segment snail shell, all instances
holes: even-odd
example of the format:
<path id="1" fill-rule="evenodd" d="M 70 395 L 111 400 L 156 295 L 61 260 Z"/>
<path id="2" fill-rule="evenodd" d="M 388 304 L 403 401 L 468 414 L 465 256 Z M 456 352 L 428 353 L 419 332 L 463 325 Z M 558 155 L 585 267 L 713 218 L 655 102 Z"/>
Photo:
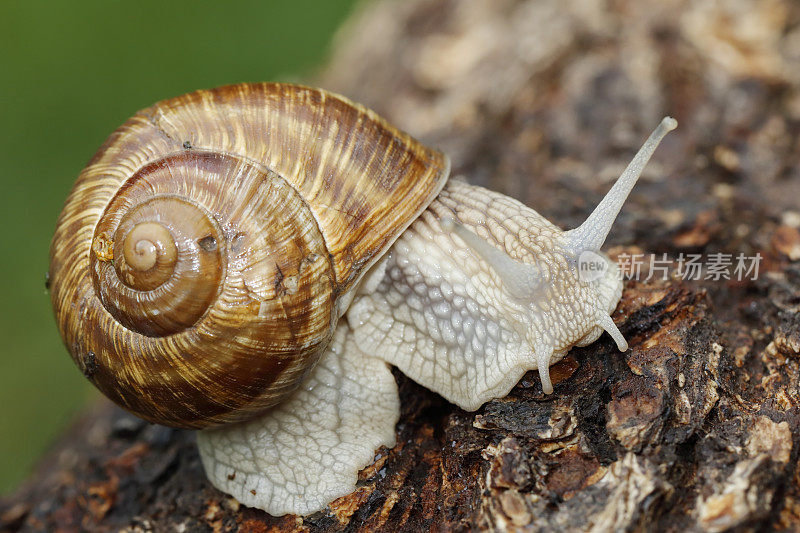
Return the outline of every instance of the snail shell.
<path id="1" fill-rule="evenodd" d="M 80 175 L 64 206 L 51 246 L 51 296 L 63 340 L 78 366 L 105 395 L 142 418 L 170 426 L 200 428 L 244 420 L 282 400 L 300 384 L 329 342 L 338 319 L 349 304 L 358 280 L 441 190 L 450 168 L 446 156 L 422 145 L 357 104 L 321 90 L 285 84 L 245 84 L 197 92 L 161 102 L 138 113 L 111 135 Z"/>

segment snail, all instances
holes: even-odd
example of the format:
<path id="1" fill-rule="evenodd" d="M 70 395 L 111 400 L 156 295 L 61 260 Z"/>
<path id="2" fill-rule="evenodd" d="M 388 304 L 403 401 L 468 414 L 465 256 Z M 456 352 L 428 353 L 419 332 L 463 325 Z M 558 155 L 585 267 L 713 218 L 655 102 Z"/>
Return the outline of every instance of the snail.
<path id="1" fill-rule="evenodd" d="M 622 296 L 616 266 L 599 251 L 620 208 L 658 143 L 677 122 L 665 117 L 590 217 L 576 229 L 563 231 L 517 200 L 449 177 L 449 160 L 443 153 L 423 145 L 362 106 L 323 90 L 288 84 L 264 83 L 227 86 L 162 101 L 137 113 L 108 138 L 81 173 L 62 210 L 52 242 L 49 278 L 56 322 L 68 351 L 86 377 L 111 400 L 138 416 L 155 423 L 196 430 L 202 463 L 212 484 L 246 504 L 276 515 L 313 513 L 354 490 L 359 470 L 372 462 L 379 446 L 393 446 L 400 402 L 389 364 L 464 409 L 475 410 L 488 400 L 505 396 L 527 370 L 538 369 L 544 393 L 553 393 L 548 368 L 575 345 L 587 345 L 607 331 L 623 352 L 628 346 L 610 316 Z M 581 272 L 586 262 L 598 267 L 590 277 Z"/>

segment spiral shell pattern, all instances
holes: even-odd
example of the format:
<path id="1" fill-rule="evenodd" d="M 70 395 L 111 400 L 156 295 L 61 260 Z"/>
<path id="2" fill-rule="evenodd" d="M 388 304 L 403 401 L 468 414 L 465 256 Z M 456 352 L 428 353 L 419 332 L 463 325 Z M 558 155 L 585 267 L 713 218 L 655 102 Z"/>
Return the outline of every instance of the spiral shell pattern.
<path id="1" fill-rule="evenodd" d="M 448 163 L 443 154 L 425 147 L 360 106 L 324 91 L 286 84 L 247 84 L 197 92 L 159 103 L 136 114 L 107 140 L 80 176 L 61 213 L 51 247 L 51 296 L 62 337 L 72 356 L 85 375 L 112 400 L 145 419 L 173 426 L 199 428 L 244 420 L 280 401 L 300 384 L 330 340 L 334 328 L 360 278 L 438 193 L 447 177 Z"/>

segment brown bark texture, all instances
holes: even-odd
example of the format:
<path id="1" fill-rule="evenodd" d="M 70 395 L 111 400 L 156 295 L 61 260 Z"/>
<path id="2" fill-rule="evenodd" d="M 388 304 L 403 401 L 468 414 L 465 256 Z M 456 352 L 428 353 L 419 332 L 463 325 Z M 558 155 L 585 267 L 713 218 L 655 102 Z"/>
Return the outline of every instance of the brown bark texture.
<path id="1" fill-rule="evenodd" d="M 455 175 L 518 198 L 564 228 L 576 226 L 588 214 L 662 115 L 674 115 L 680 127 L 665 140 L 626 204 L 605 248 L 614 256 L 637 254 L 673 259 L 671 275 L 647 278 L 648 260 L 639 279 L 628 281 L 614 318 L 631 347 L 621 354 L 607 335 L 586 348 L 576 348 L 552 370 L 557 393 L 543 396 L 536 371 L 529 373 L 506 398 L 491 401 L 474 413 L 464 412 L 396 372 L 402 403 L 396 448 L 379 450 L 375 463 L 362 471 L 358 490 L 311 517 L 273 517 L 246 507 L 211 487 L 203 473 L 192 433 L 147 424 L 105 403 L 92 408 L 66 432 L 23 487 L 0 503 L 0 530 L 205 531 L 527 530 L 532 531 L 719 531 L 800 530 L 800 12 L 800 4 L 791 0 L 714 0 L 645 2 L 586 0 L 404 0 L 366 3 L 344 30 L 328 67 L 314 83 L 364 102 L 402 128 L 451 155 Z M 676 267 L 680 254 L 701 254 L 705 263 L 716 253 L 762 257 L 757 279 L 715 279 L 685 280 Z"/>

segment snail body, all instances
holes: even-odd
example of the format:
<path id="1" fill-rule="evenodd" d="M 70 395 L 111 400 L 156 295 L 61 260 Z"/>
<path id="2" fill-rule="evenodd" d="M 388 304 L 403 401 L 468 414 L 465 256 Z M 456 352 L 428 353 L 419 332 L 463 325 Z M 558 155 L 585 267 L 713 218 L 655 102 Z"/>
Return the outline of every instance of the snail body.
<path id="1" fill-rule="evenodd" d="M 622 351 L 628 347 L 610 317 L 622 293 L 615 267 L 599 250 L 624 200 L 662 137 L 676 124 L 665 118 L 590 218 L 577 229 L 564 232 L 521 203 L 482 188 L 450 180 L 447 156 L 424 146 L 363 107 L 325 91 L 286 84 L 245 84 L 198 92 L 162 102 L 140 112 L 114 132 L 82 172 L 61 213 L 51 247 L 51 297 L 64 343 L 85 375 L 115 403 L 152 422 L 197 429 L 202 460 L 211 482 L 243 502 L 275 514 L 314 512 L 354 489 L 358 471 L 371 461 L 376 447 L 393 445 L 400 403 L 388 363 L 465 409 L 474 410 L 489 399 L 505 396 L 527 369 L 538 368 L 545 393 L 552 393 L 548 367 L 574 345 L 589 344 L 607 330 Z M 586 257 L 602 266 L 600 274 L 586 277 L 579 268 Z"/>

